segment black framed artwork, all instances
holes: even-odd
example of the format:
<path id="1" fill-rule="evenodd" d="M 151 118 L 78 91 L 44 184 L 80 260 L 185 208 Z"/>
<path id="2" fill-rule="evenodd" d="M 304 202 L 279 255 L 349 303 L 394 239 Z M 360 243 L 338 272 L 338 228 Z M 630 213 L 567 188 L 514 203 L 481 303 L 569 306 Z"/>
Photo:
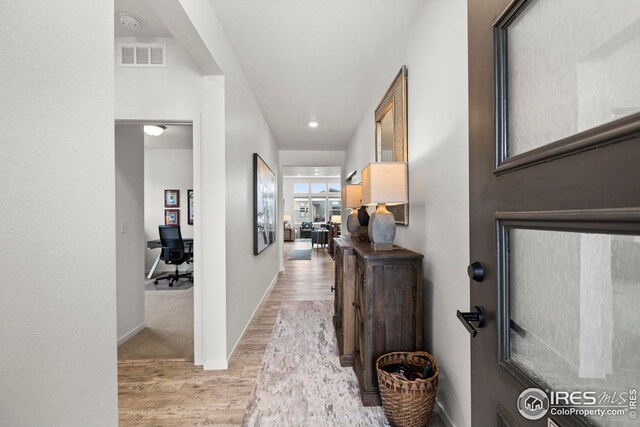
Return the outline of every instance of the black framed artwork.
<path id="1" fill-rule="evenodd" d="M 187 192 L 188 198 L 187 196 L 188 202 L 188 224 L 193 226 L 194 222 L 194 206 L 193 189 L 188 189 Z"/>
<path id="2" fill-rule="evenodd" d="M 165 209 L 165 225 L 172 226 L 179 226 L 180 224 L 180 211 L 177 209 Z"/>
<path id="3" fill-rule="evenodd" d="M 167 190 L 164 190 L 164 206 L 167 207 L 179 207 L 179 201 L 180 199 L 179 194 L 179 190 L 176 190 L 171 189 Z"/>
<path id="4" fill-rule="evenodd" d="M 253 211 L 254 235 L 254 255 L 258 255 L 269 246 L 276 241 L 276 176 L 274 173 L 257 153 L 253 153 L 253 177 L 254 207 Z"/>

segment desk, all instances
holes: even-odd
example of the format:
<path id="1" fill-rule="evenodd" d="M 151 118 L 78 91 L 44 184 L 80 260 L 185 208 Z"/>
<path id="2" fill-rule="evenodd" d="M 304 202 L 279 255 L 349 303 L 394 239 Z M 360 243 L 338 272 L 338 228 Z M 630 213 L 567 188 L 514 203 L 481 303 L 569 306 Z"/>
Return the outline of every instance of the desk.
<path id="1" fill-rule="evenodd" d="M 152 249 L 158 249 L 162 248 L 160 239 L 151 240 L 147 241 L 147 248 Z M 151 279 L 160 261 L 161 252 L 159 253 L 146 279 Z M 190 250 L 193 256 L 192 248 L 193 244 L 193 238 L 183 238 L 184 246 L 185 244 L 185 249 Z M 191 249 L 186 247 L 191 246 Z"/>

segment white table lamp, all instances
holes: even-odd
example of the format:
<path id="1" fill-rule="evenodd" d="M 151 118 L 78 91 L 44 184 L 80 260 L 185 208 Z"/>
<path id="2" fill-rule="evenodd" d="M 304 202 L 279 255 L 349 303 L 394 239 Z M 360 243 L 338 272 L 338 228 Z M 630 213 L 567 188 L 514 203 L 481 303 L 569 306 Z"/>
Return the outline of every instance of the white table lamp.
<path id="1" fill-rule="evenodd" d="M 352 238 L 357 237 L 357 230 L 359 225 L 356 209 L 362 205 L 361 199 L 362 189 L 360 184 L 351 184 L 343 187 L 343 206 L 352 209 L 347 221 L 347 228 Z"/>
<path id="2" fill-rule="evenodd" d="M 362 203 L 368 205 L 377 204 L 377 211 L 371 215 L 368 227 L 369 238 L 374 250 L 393 250 L 393 243 L 395 239 L 396 231 L 395 218 L 386 208 L 386 204 L 408 204 L 407 173 L 407 162 L 380 162 L 368 164 L 362 171 Z"/>

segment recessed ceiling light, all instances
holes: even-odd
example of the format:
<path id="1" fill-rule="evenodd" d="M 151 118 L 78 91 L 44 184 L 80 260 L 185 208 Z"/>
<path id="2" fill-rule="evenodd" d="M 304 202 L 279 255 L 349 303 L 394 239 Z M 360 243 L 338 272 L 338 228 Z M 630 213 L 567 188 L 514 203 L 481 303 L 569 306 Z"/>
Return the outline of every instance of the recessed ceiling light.
<path id="1" fill-rule="evenodd" d="M 316 121 L 310 121 L 308 124 L 309 127 L 314 128 L 318 127 L 318 122 Z"/>
<path id="2" fill-rule="evenodd" d="M 159 125 L 145 125 L 144 127 L 144 131 L 147 135 L 154 136 L 158 136 L 162 134 L 165 130 L 167 126 Z"/>
<path id="3" fill-rule="evenodd" d="M 120 24 L 130 30 L 136 30 L 140 28 L 141 24 L 139 20 L 135 17 L 127 13 L 121 13 L 119 16 L 119 20 Z"/>
<path id="4" fill-rule="evenodd" d="M 314 175 L 319 175 L 320 171 L 319 173 L 319 170 L 315 170 L 314 173 Z"/>

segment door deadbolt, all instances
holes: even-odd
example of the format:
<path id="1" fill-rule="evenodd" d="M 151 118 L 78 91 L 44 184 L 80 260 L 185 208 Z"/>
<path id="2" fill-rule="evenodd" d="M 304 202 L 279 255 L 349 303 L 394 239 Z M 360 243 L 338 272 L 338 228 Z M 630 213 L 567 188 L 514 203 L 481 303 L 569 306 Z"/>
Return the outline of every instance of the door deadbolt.
<path id="1" fill-rule="evenodd" d="M 476 261 L 469 265 L 467 271 L 469 278 L 477 282 L 481 282 L 484 280 L 485 274 L 484 267 L 481 263 Z"/>

